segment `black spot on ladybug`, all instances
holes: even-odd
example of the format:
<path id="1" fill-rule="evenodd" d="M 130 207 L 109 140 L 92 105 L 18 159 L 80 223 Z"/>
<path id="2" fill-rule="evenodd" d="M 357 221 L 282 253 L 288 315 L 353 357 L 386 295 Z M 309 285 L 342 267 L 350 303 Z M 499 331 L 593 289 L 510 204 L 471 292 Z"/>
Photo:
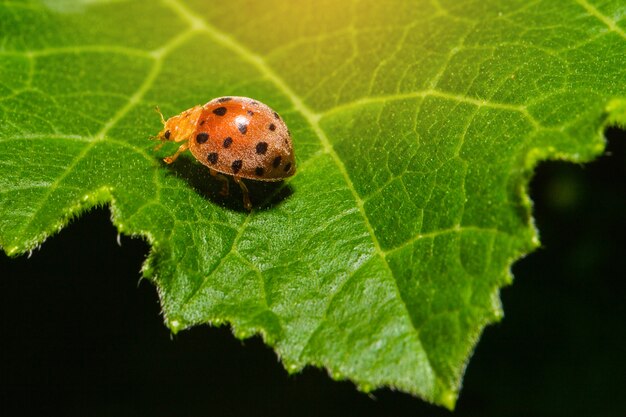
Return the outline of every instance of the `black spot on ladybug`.
<path id="1" fill-rule="evenodd" d="M 247 132 L 248 123 L 247 120 L 245 122 L 239 121 L 236 124 L 238 129 L 242 134 L 246 134 Z"/>
<path id="2" fill-rule="evenodd" d="M 273 123 L 269 125 L 269 130 L 271 131 L 275 131 L 276 128 L 275 123 L 274 125 Z"/>
<path id="3" fill-rule="evenodd" d="M 291 163 L 287 163 L 284 167 L 284 171 L 287 172 L 289 171 L 291 167 Z"/>
<path id="4" fill-rule="evenodd" d="M 167 130 L 164 135 L 165 139 L 169 140 L 171 135 L 171 134 L 170 130 Z"/>
<path id="5" fill-rule="evenodd" d="M 221 103 L 226 102 L 232 100 L 232 98 L 230 97 L 221 97 L 223 98 L 219 98 L 217 101 Z"/>
<path id="6" fill-rule="evenodd" d="M 253 112 L 249 110 L 248 109 L 247 113 L 249 116 L 253 116 L 254 114 L 254 112 Z"/>
<path id="7" fill-rule="evenodd" d="M 280 116 L 277 114 L 279 113 L 273 112 L 274 117 L 278 120 L 280 120 Z"/>
<path id="8" fill-rule="evenodd" d="M 224 116 L 225 115 L 227 111 L 226 107 L 219 107 L 215 109 L 212 112 L 216 115 L 220 116 Z"/>
<path id="9" fill-rule="evenodd" d="M 223 143 L 223 147 L 226 148 L 230 147 L 233 142 L 232 138 L 230 137 L 228 137 L 224 139 Z"/>
<path id="10" fill-rule="evenodd" d="M 207 160 L 212 164 L 213 164 L 217 163 L 218 159 L 218 154 L 214 152 L 207 154 Z"/>
<path id="11" fill-rule="evenodd" d="M 200 121 L 199 125 L 201 126 L 205 124 L 206 120 L 201 120 L 203 121 Z"/>
<path id="12" fill-rule="evenodd" d="M 277 168 L 280 164 L 282 159 L 280 155 L 276 157 L 275 158 L 272 164 L 274 168 Z"/>
<path id="13" fill-rule="evenodd" d="M 256 167 L 255 170 L 255 174 L 258 176 L 263 176 L 264 172 L 264 168 L 262 167 Z"/>
<path id="14" fill-rule="evenodd" d="M 196 141 L 198 144 L 202 144 L 206 142 L 209 138 L 209 137 L 208 133 L 203 132 L 196 135 Z"/>
<path id="15" fill-rule="evenodd" d="M 243 162 L 241 161 L 243 160 L 236 160 L 234 161 L 233 161 L 231 166 L 233 173 L 237 173 L 241 170 Z"/>
<path id="16" fill-rule="evenodd" d="M 267 142 L 258 142 L 256 145 L 256 153 L 262 155 L 266 153 L 268 146 Z"/>

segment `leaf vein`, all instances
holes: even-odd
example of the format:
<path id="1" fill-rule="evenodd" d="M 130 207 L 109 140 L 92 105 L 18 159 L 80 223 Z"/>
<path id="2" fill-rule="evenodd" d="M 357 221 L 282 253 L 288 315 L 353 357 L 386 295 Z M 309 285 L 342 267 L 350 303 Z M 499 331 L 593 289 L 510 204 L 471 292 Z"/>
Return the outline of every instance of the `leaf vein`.
<path id="1" fill-rule="evenodd" d="M 323 113 L 316 115 L 318 118 L 327 117 L 333 114 L 372 104 L 383 104 L 392 101 L 420 98 L 433 97 L 464 103 L 471 104 L 481 108 L 484 107 L 504 110 L 518 112 L 525 116 L 534 127 L 540 127 L 539 123 L 528 111 L 525 105 L 519 105 L 495 102 L 485 99 L 474 98 L 434 89 L 423 90 L 405 93 L 385 95 L 363 98 L 333 107 L 325 110 Z"/>
<path id="2" fill-rule="evenodd" d="M 84 146 L 83 150 L 76 155 L 72 161 L 67 167 L 65 171 L 52 183 L 45 194 L 41 199 L 37 207 L 34 211 L 28 222 L 24 223 L 19 232 L 15 234 L 16 238 L 22 236 L 27 229 L 32 225 L 35 220 L 39 218 L 39 215 L 49 200 L 50 196 L 57 190 L 62 183 L 64 179 L 68 177 L 72 173 L 74 168 L 84 159 L 97 142 L 92 141 Z"/>
<path id="3" fill-rule="evenodd" d="M 611 19 L 600 12 L 597 8 L 592 5 L 586 0 L 576 0 L 574 1 L 583 7 L 586 11 L 599 20 L 604 24 L 612 31 L 618 34 L 618 35 L 626 40 L 626 32 L 617 25 L 616 22 Z"/>
<path id="4" fill-rule="evenodd" d="M 393 248 L 389 249 L 384 252 L 386 256 L 393 253 L 398 251 L 411 244 L 421 239 L 437 237 L 443 235 L 453 233 L 460 233 L 468 231 L 484 231 L 491 232 L 495 234 L 505 234 L 505 232 L 499 230 L 494 228 L 489 228 L 474 226 L 466 226 L 456 225 L 449 228 L 436 230 L 432 232 L 423 233 L 419 233 L 414 236 L 406 241 Z"/>
<path id="5" fill-rule="evenodd" d="M 124 106 L 109 119 L 99 132 L 95 135 L 95 139 L 103 139 L 110 130 L 139 103 L 154 83 L 161 70 L 164 60 L 170 52 L 190 38 L 194 34 L 194 30 L 190 29 L 171 39 L 163 46 L 151 53 L 154 59 L 153 64 L 143 82 L 128 100 L 125 106 Z"/>

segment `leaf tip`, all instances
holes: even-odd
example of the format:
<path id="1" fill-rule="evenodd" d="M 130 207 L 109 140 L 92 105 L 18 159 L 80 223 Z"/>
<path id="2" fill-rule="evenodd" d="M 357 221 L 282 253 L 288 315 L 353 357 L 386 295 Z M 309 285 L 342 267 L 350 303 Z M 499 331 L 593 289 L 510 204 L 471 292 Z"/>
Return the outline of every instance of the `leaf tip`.
<path id="1" fill-rule="evenodd" d="M 456 403 L 458 396 L 457 392 L 453 390 L 443 390 L 440 395 L 437 399 L 436 402 L 451 411 L 455 410 Z"/>
<path id="2" fill-rule="evenodd" d="M 251 337 L 256 333 L 245 330 L 233 328 L 233 333 L 236 339 L 243 340 Z"/>
<path id="3" fill-rule="evenodd" d="M 625 129 L 626 127 L 626 98 L 617 98 L 619 99 L 614 99 L 608 102 L 607 107 L 606 105 L 605 110 L 608 115 L 607 121 L 608 125 L 616 126 Z"/>
<path id="4" fill-rule="evenodd" d="M 167 325 L 174 335 L 176 335 L 179 331 L 184 329 L 185 326 L 183 324 L 178 318 L 167 319 Z"/>
<path id="5" fill-rule="evenodd" d="M 6 256 L 13 257 L 19 255 L 21 252 L 19 247 L 15 246 L 7 248 L 5 248 L 5 253 L 8 255 Z"/>
<path id="6" fill-rule="evenodd" d="M 296 374 L 297 373 L 301 371 L 302 368 L 303 367 L 293 362 L 287 363 L 285 360 L 284 363 L 285 368 L 290 375 Z"/>

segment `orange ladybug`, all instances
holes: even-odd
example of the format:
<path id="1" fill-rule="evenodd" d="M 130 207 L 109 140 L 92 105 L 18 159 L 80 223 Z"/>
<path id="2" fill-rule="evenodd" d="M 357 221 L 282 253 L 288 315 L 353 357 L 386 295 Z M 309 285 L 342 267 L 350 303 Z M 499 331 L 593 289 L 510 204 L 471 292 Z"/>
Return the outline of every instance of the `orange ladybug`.
<path id="1" fill-rule="evenodd" d="M 180 154 L 188 149 L 197 160 L 208 167 L 212 175 L 224 181 L 223 195 L 228 193 L 228 179 L 221 174 L 231 175 L 242 189 L 245 209 L 251 210 L 252 205 L 245 185 L 242 178 L 260 181 L 278 181 L 295 174 L 295 162 L 290 132 L 280 116 L 267 105 L 246 97 L 222 97 L 213 99 L 204 105 L 198 105 L 166 120 L 160 112 L 164 127 L 156 139 L 163 141 L 183 142 L 174 154 L 163 159 L 168 164 L 173 163 Z"/>

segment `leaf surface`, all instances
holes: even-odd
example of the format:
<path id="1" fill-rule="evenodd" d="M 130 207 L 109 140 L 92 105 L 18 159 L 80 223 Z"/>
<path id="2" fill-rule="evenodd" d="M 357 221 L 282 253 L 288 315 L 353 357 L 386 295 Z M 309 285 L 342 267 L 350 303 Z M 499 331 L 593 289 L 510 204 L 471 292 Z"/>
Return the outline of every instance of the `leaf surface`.
<path id="1" fill-rule="evenodd" d="M 11 256 L 32 250 L 78 215 L 94 205 L 108 204 L 120 233 L 144 237 L 153 246 L 142 273 L 157 285 L 167 326 L 175 332 L 200 323 L 231 324 L 237 337 L 246 338 L 258 333 L 274 348 L 290 373 L 309 365 L 325 367 L 335 379 L 349 378 L 366 391 L 386 385 L 453 408 L 467 361 L 484 326 L 502 317 L 498 289 L 511 282 L 510 264 L 538 245 L 525 188 L 536 162 L 550 158 L 584 162 L 603 152 L 606 124 L 626 124 L 626 8 L 621 1 L 389 1 L 207 2 L 198 0 L 128 1 L 52 1 L 0 2 L 0 194 L 0 246 Z M 250 184 L 255 209 L 247 214 L 235 189 L 227 199 L 218 194 L 220 187 L 190 155 L 167 167 L 159 159 L 176 150 L 169 146 L 155 153 L 148 137 L 160 131 L 160 121 L 153 108 L 157 104 L 168 117 L 217 96 L 251 96 L 277 109 L 292 131 L 298 164 L 297 176 L 281 184 Z"/>

